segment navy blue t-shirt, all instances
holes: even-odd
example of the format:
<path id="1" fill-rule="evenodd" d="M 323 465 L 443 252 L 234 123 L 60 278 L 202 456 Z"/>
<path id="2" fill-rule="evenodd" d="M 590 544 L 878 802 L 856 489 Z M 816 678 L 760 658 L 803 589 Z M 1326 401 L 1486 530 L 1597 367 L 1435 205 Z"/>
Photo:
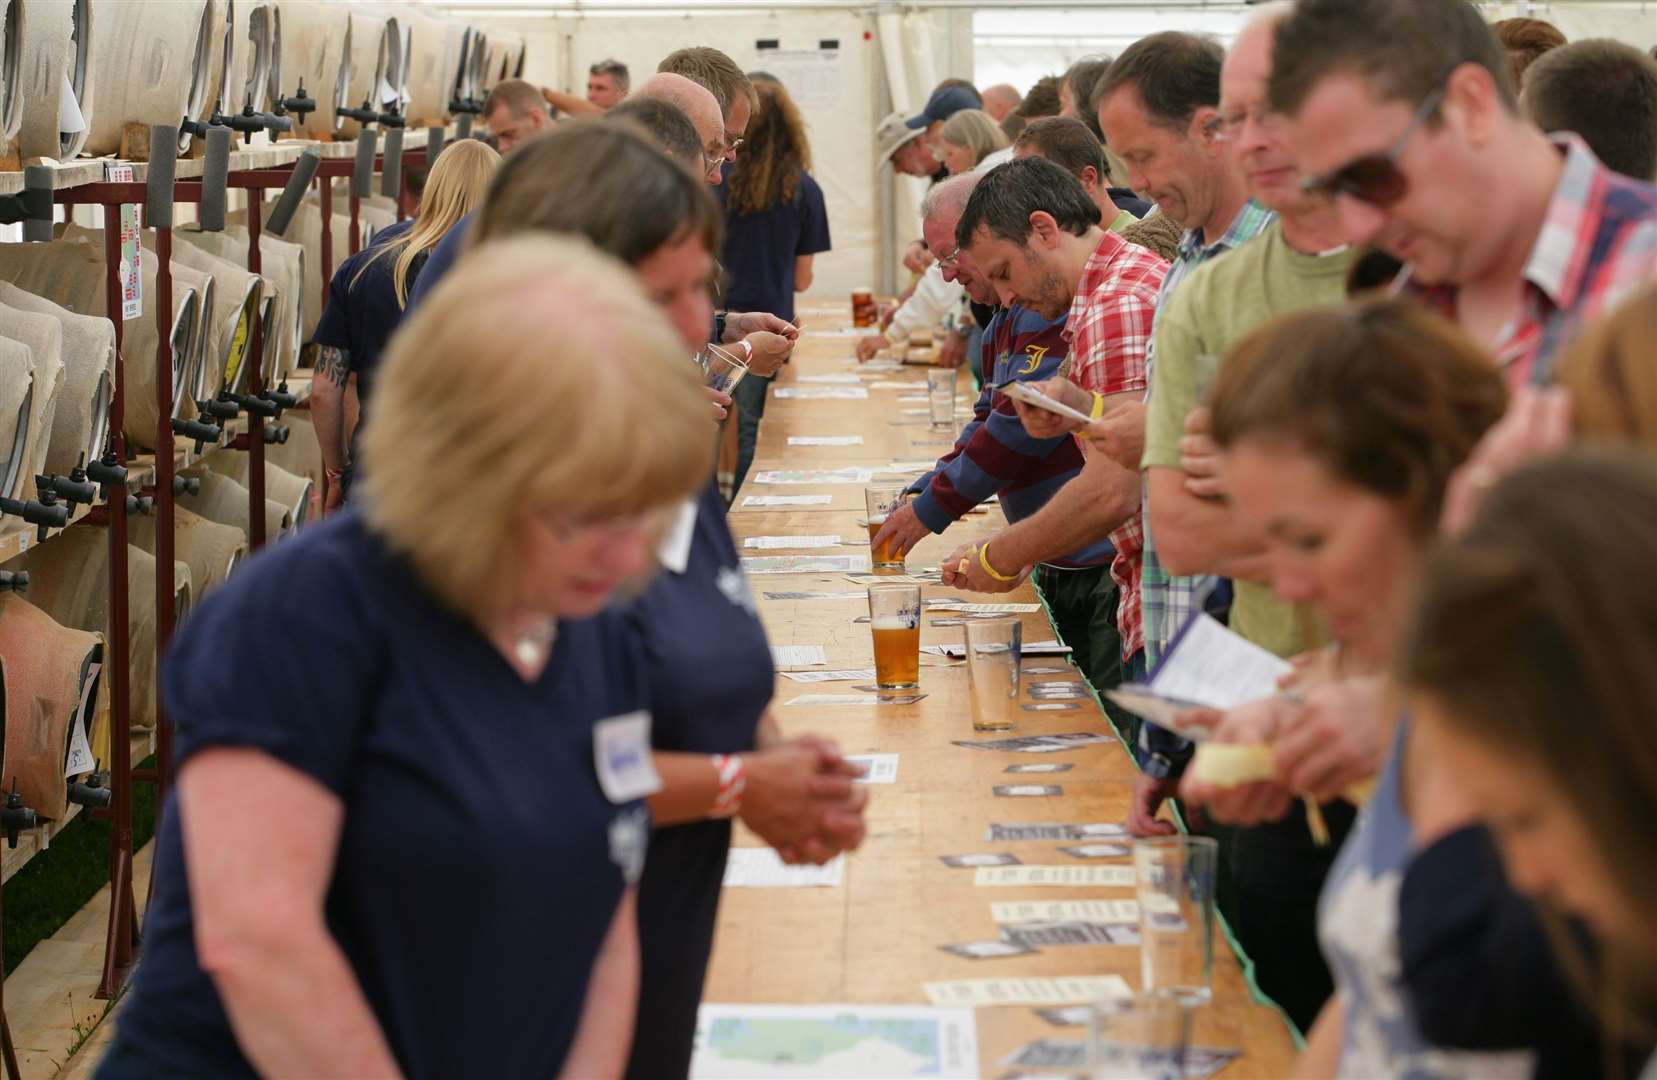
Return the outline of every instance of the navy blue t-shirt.
<path id="1" fill-rule="evenodd" d="M 410 292 L 406 311 L 413 311 L 436 286 L 452 267 L 465 247 L 475 213 L 475 210 L 464 216 L 451 228 L 431 251 L 424 267 Z"/>
<path id="2" fill-rule="evenodd" d="M 767 638 L 729 530 L 717 484 L 711 483 L 699 499 L 688 562 L 682 574 L 666 567 L 629 611 L 650 675 L 654 747 L 660 751 L 733 754 L 753 750 L 757 725 L 773 694 L 774 670 Z M 721 887 L 731 836 L 731 822 L 719 819 L 658 828 L 653 834 L 638 897 L 643 972 L 629 1076 L 643 1080 L 687 1076 L 693 1046 L 697 1012 L 713 939 Z"/>
<path id="3" fill-rule="evenodd" d="M 729 284 L 723 303 L 727 310 L 742 312 L 769 312 L 792 323 L 795 313 L 795 257 L 830 251 L 829 224 L 822 190 L 813 177 L 801 170 L 794 198 L 767 211 L 742 215 L 725 208 L 725 238 L 721 259 Z M 726 165 L 725 180 L 716 190 L 723 207 L 726 201 L 731 165 Z"/>
<path id="4" fill-rule="evenodd" d="M 211 747 L 253 747 L 316 779 L 344 803 L 337 861 L 325 896 L 325 917 L 406 1077 L 557 1076 L 575 1035 L 593 965 L 629 879 L 637 877 L 648 836 L 648 812 L 639 802 L 613 804 L 601 789 L 594 763 L 594 724 L 648 707 L 635 636 L 619 612 L 560 624 L 549 666 L 535 683 L 525 683 L 473 624 L 437 604 L 409 569 L 350 511 L 258 555 L 182 624 L 163 663 L 163 700 L 176 725 L 178 761 Z M 154 893 L 145 926 L 144 960 L 119 1025 L 120 1060 L 153 1075 L 251 1077 L 214 986 L 197 961 L 176 790 L 166 808 L 157 848 Z M 281 627 L 282 648 L 269 644 L 272 627 Z"/>
<path id="5" fill-rule="evenodd" d="M 357 392 L 362 418 L 366 418 L 380 359 L 403 314 L 395 293 L 395 255 L 381 255 L 382 246 L 406 234 L 413 226 L 412 219 L 397 223 L 377 233 L 373 244 L 348 257 L 336 270 L 329 286 L 328 300 L 312 338 L 315 344 L 343 349 L 349 353 L 350 369 L 358 377 Z M 373 260 L 367 271 L 361 272 Z"/>

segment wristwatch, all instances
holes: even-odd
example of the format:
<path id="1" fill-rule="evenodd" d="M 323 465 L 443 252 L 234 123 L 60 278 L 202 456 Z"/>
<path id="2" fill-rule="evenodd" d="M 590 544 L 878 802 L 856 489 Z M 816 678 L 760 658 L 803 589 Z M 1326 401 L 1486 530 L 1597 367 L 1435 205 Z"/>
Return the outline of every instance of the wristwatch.
<path id="1" fill-rule="evenodd" d="M 1166 754 L 1159 752 L 1152 752 L 1142 766 L 1143 773 L 1151 778 L 1160 780 L 1172 777 L 1183 771 L 1183 763 L 1175 761 Z"/>

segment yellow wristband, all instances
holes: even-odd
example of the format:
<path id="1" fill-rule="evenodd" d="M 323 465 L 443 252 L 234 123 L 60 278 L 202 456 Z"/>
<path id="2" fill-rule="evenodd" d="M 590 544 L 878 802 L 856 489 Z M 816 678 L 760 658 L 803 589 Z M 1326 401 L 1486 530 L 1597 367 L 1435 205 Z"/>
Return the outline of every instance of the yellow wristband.
<path id="1" fill-rule="evenodd" d="M 1090 419 L 1095 420 L 1099 419 L 1103 413 L 1105 405 L 1105 397 L 1097 392 L 1093 392 L 1092 397 L 1093 397 L 1092 406 L 1090 412 Z"/>
<path id="2" fill-rule="evenodd" d="M 1017 575 L 1004 575 L 995 570 L 987 561 L 987 543 L 978 549 L 979 563 L 983 570 L 993 579 L 1000 582 L 1009 582 L 1017 580 Z"/>

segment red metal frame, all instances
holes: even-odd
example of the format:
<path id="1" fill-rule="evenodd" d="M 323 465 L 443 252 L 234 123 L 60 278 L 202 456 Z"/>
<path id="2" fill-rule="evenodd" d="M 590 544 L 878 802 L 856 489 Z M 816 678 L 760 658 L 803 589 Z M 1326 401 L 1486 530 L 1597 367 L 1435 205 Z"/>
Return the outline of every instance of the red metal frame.
<path id="1" fill-rule="evenodd" d="M 111 818 L 110 869 L 112 892 L 104 965 L 98 997 L 114 998 L 133 965 L 141 944 L 132 883 L 133 837 L 131 783 L 155 781 L 162 802 L 171 784 L 172 730 L 158 702 L 155 769 L 134 770 L 131 756 L 128 525 L 124 508 L 128 484 L 110 485 L 105 512 L 94 518 L 110 528 L 110 639 L 105 655 L 111 706 L 110 809 L 99 814 Z M 173 314 L 170 265 L 173 243 L 171 228 L 156 229 L 157 285 L 154 301 L 158 335 L 156 391 L 159 418 L 153 486 L 157 520 L 156 577 L 157 649 L 165 650 L 176 620 L 172 568 L 175 552 L 175 440 L 170 423 L 174 388 L 170 334 Z M 108 445 L 121 467 L 128 465 L 124 434 L 125 382 L 121 309 L 119 216 L 122 205 L 146 203 L 145 183 L 104 181 L 56 191 L 53 199 L 60 205 L 96 205 L 104 208 L 107 310 L 114 328 L 116 348 L 114 391 L 108 415 Z M 260 208 L 266 189 L 286 187 L 290 167 L 230 172 L 228 187 L 249 192 L 247 271 L 260 275 L 262 268 Z M 256 550 L 265 543 L 264 418 L 248 414 L 250 548 Z M 320 163 L 316 174 L 322 217 L 320 298 L 325 305 L 332 276 L 332 179 L 351 176 L 355 161 L 331 158 Z M 249 342 L 249 396 L 264 393 L 262 323 L 255 318 Z M 174 203 L 201 203 L 203 186 L 200 180 L 175 181 Z M 359 200 L 350 195 L 351 253 L 360 250 Z M 0 1004 L 0 1055 L 8 1069 L 15 1066 Z M 405 162 L 422 149 L 404 149 Z"/>

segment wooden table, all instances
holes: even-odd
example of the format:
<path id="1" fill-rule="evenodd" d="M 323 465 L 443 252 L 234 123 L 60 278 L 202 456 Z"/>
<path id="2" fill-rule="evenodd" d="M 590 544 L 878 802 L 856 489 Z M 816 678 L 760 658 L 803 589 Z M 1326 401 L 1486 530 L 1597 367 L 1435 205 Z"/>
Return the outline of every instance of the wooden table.
<path id="1" fill-rule="evenodd" d="M 1053 754 L 989 752 L 956 747 L 951 740 L 976 738 L 971 729 L 964 664 L 923 654 L 920 681 L 925 700 L 902 707 L 790 706 L 789 701 L 809 693 L 855 694 L 852 682 L 800 684 L 778 676 L 774 709 L 784 732 L 831 735 L 847 753 L 897 753 L 897 782 L 871 787 L 867 842 L 846 863 L 843 884 L 833 888 L 727 888 L 704 998 L 709 1003 L 925 1005 L 924 983 L 938 980 L 1118 974 L 1136 989 L 1140 983 L 1138 948 L 1120 946 L 1061 946 L 1018 957 L 971 961 L 939 950 L 941 945 L 999 937 L 989 906 L 995 901 L 1133 899 L 1132 888 L 979 888 L 972 869 L 946 866 L 939 855 L 1010 851 L 1027 864 L 1075 864 L 1052 842 L 987 843 L 989 822 L 1122 822 L 1127 816 L 1136 770 L 1124 747 L 1113 741 Z M 744 549 L 743 555 L 861 553 L 862 485 L 761 485 L 751 477 L 765 470 L 866 466 L 938 456 L 953 439 L 926 426 L 898 425 L 901 392 L 870 391 L 867 401 L 771 399 L 762 425 L 756 461 L 730 519 L 739 547 L 747 537 L 834 534 L 852 545 L 806 551 Z M 831 668 L 872 667 L 872 648 L 863 588 L 839 574 L 762 574 L 750 580 L 773 645 L 823 645 Z M 1254 1001 L 1231 951 L 1217 939 L 1212 1002 L 1195 1017 L 1195 1044 L 1244 1051 L 1221 1075 L 1228 1080 L 1287 1076 L 1296 1051 L 1278 1012 Z M 1001 1076 L 1006 1055 L 1037 1039 L 1085 1040 L 1085 1028 L 1051 1026 L 1028 1006 L 977 1009 L 980 1075 Z M 775 386 L 835 385 L 799 381 L 802 376 L 854 373 L 853 339 L 807 335 Z M 1097 703 L 1086 697 L 1077 711 L 1021 713 L 1017 734 L 1111 731 Z M 908 566 L 935 566 L 961 543 L 987 535 L 1004 521 L 997 508 L 921 542 Z M 742 506 L 746 495 L 827 494 L 829 505 L 768 509 Z M 930 584 L 924 596 L 983 602 L 1040 602 L 1030 585 L 1006 595 L 970 595 Z M 999 798 L 990 792 L 993 785 L 1031 781 L 1061 785 L 1059 797 Z M 787 437 L 797 435 L 863 435 L 859 447 L 789 447 Z M 922 645 L 960 641 L 961 629 L 932 625 L 944 612 L 923 615 Z M 1055 775 L 1008 776 L 1009 764 L 1069 762 L 1073 770 Z M 801 313 L 807 327 L 845 325 L 850 312 L 817 307 Z M 1021 616 L 1026 642 L 1056 637 L 1044 612 Z M 768 600 L 766 592 L 845 592 L 837 600 Z M 957 399 L 964 410 L 973 399 L 970 378 L 962 371 Z M 860 382 L 916 380 L 924 388 L 924 374 L 906 371 Z M 1026 676 L 1027 683 L 1080 677 L 1072 668 L 1062 676 Z M 739 828 L 737 846 L 758 846 L 758 838 Z M 1026 658 L 1025 667 L 1063 665 L 1061 660 Z"/>

